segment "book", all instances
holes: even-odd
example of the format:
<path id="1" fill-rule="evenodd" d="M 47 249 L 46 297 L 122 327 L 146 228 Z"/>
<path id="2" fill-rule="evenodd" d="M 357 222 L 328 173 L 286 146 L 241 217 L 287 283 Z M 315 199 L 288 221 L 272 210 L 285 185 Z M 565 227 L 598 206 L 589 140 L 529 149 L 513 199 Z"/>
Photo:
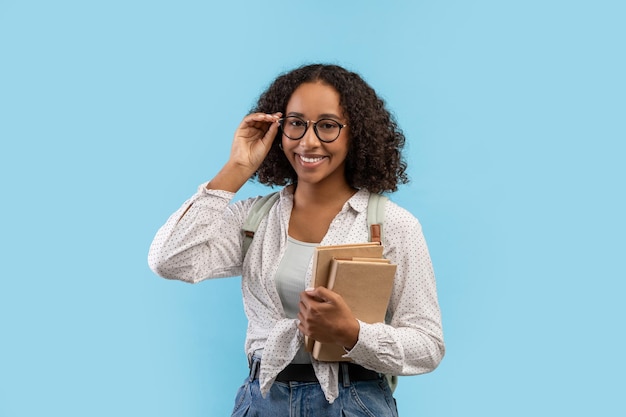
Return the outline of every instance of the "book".
<path id="1" fill-rule="evenodd" d="M 325 286 L 341 295 L 357 319 L 367 323 L 384 322 L 387 309 L 393 287 L 393 283 L 397 266 L 386 259 L 382 258 L 351 257 L 353 258 L 331 258 L 327 280 Z M 312 356 L 318 361 L 350 361 L 350 358 L 343 358 L 345 351 L 343 347 L 333 344 L 326 344 L 315 341 L 311 350 Z"/>
<path id="2" fill-rule="evenodd" d="M 313 287 L 326 286 L 331 264 L 332 258 L 352 258 L 356 257 L 367 258 L 377 258 L 381 259 L 383 255 L 383 247 L 380 243 L 374 242 L 341 245 L 321 246 L 316 247 L 313 256 L 313 264 L 312 268 L 313 282 Z"/>
<path id="3" fill-rule="evenodd" d="M 328 278 L 331 262 L 333 258 L 351 258 L 355 257 L 372 258 L 382 258 L 383 252 L 383 246 L 377 242 L 366 242 L 364 243 L 338 245 L 320 246 L 316 247 L 313 255 L 312 274 L 313 278 L 312 287 L 327 286 Z M 315 341 L 305 336 L 305 344 L 307 351 L 311 352 Z"/>

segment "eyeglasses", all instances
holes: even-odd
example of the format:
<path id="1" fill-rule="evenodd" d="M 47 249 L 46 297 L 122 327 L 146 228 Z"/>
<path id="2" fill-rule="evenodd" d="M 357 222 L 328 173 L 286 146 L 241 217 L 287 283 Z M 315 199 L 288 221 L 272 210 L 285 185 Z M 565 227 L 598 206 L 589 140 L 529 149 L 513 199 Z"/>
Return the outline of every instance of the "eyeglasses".
<path id="1" fill-rule="evenodd" d="M 325 118 L 315 122 L 308 120 L 306 121 L 298 116 L 289 116 L 278 120 L 279 124 L 285 136 L 292 140 L 300 140 L 305 134 L 311 124 L 317 137 L 321 142 L 328 143 L 335 141 L 339 136 L 342 128 L 346 127 L 348 124 L 342 124 L 336 120 Z"/>

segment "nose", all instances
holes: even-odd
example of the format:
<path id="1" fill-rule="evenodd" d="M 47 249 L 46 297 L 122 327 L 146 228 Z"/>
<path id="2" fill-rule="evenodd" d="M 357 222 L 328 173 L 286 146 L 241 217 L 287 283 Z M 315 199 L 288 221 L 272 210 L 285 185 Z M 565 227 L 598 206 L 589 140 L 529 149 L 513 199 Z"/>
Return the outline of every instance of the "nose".
<path id="1" fill-rule="evenodd" d="M 300 140 L 300 145 L 308 149 L 313 148 L 320 145 L 320 141 L 315 132 L 314 125 L 309 121 L 308 126 L 304 136 Z"/>

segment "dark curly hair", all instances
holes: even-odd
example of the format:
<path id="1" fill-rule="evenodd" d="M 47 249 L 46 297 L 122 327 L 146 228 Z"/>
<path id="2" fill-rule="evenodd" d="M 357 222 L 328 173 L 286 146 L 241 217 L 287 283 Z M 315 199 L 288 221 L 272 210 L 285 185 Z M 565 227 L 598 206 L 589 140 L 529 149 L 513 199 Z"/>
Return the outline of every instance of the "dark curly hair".
<path id="1" fill-rule="evenodd" d="M 279 111 L 285 113 L 288 101 L 295 90 L 302 84 L 308 82 L 321 82 L 333 87 L 340 95 L 340 104 L 347 118 L 351 134 L 345 172 L 348 184 L 356 189 L 364 188 L 371 192 L 378 193 L 397 190 L 398 184 L 408 183 L 406 172 L 407 165 L 402 156 L 401 151 L 405 142 L 405 136 L 399 128 L 394 118 L 386 108 L 384 102 L 366 82 L 357 74 L 335 65 L 316 64 L 303 66 L 279 76 L 259 98 L 252 112 L 274 113 Z M 296 173 L 280 148 L 282 131 L 278 131 L 268 155 L 252 178 L 269 186 L 297 183 Z"/>

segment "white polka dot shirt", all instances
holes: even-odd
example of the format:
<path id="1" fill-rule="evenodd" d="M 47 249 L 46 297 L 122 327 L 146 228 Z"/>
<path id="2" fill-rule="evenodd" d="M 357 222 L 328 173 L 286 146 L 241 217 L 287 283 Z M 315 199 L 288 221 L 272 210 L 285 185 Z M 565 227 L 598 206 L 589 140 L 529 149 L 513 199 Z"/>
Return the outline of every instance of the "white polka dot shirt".
<path id="1" fill-rule="evenodd" d="M 274 277 L 287 245 L 288 226 L 294 197 L 288 187 L 281 190 L 279 199 L 259 226 L 246 257 L 242 261 L 242 226 L 256 198 L 230 203 L 235 194 L 226 191 L 208 190 L 202 184 L 195 195 L 183 204 L 158 231 L 151 245 L 148 258 L 151 269 L 162 277 L 195 283 L 211 278 L 242 276 L 243 303 L 248 320 L 245 348 L 249 358 L 257 349 L 263 349 L 263 358 L 259 377 L 262 393 L 267 394 L 277 374 L 291 362 L 304 341 L 297 327 L 297 319 L 286 318 L 276 287 Z M 386 206 L 383 227 L 384 256 L 398 265 L 386 323 L 368 324 L 361 321 L 358 342 L 346 355 L 356 363 L 375 371 L 390 375 L 413 375 L 429 372 L 436 368 L 444 354 L 444 343 L 434 275 L 429 254 L 418 219 L 390 200 Z M 368 191 L 360 190 L 350 198 L 332 222 L 320 245 L 331 245 L 364 242 L 368 241 L 367 216 Z M 328 401 L 332 403 L 338 394 L 338 364 L 313 361 L 315 371 Z M 308 266 L 307 279 L 310 287 L 312 265 Z"/>

